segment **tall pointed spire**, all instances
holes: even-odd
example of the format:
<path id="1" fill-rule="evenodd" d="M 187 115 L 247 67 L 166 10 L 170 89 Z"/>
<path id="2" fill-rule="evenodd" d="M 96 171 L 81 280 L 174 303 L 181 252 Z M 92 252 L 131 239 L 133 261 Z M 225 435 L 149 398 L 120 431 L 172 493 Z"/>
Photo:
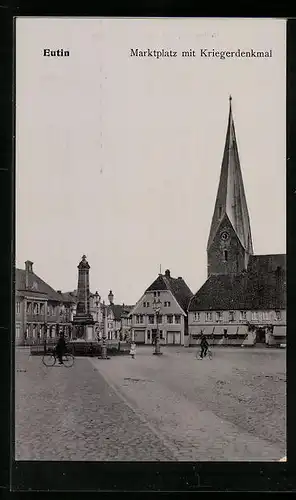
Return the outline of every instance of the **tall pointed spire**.
<path id="1" fill-rule="evenodd" d="M 232 109 L 232 98 L 230 94 L 229 99 L 229 114 L 225 145 L 221 171 L 219 184 L 209 237 L 207 248 L 208 251 L 213 242 L 223 218 L 227 216 L 244 250 L 249 254 L 253 254 L 253 250 L 250 223 L 241 170 L 237 144 Z"/>

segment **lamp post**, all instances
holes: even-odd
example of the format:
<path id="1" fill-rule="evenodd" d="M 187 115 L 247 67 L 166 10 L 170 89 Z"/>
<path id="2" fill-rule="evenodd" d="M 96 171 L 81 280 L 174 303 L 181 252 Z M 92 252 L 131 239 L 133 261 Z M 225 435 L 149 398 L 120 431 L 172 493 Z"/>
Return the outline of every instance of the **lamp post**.
<path id="1" fill-rule="evenodd" d="M 161 303 L 160 299 L 156 300 L 157 299 L 154 299 L 153 304 L 153 309 L 155 313 L 156 319 L 156 332 L 155 347 L 155 351 L 152 353 L 155 355 L 159 355 L 163 354 L 160 352 L 160 341 L 159 322 L 159 315 L 161 308 L 162 303 Z"/>
<path id="2" fill-rule="evenodd" d="M 104 322 L 103 327 L 102 346 L 102 359 L 108 359 L 107 356 L 107 315 L 106 310 L 105 301 L 103 301 L 103 312 Z"/>

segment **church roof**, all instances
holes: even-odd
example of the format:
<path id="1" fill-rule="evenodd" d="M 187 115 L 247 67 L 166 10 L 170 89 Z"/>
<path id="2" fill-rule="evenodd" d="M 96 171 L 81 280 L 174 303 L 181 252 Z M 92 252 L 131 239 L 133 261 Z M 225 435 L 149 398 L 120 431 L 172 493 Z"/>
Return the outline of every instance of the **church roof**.
<path id="1" fill-rule="evenodd" d="M 166 290 L 171 291 L 177 301 L 186 313 L 189 302 L 193 295 L 193 294 L 186 283 L 182 277 L 174 278 L 170 276 L 170 272 L 168 269 L 163 276 L 161 273 L 152 284 L 147 288 L 146 292 L 151 291 L 161 291 Z"/>
<path id="2" fill-rule="evenodd" d="M 211 275 L 195 295 L 190 302 L 188 311 L 215 310 L 253 310 L 286 309 L 286 255 L 282 254 L 277 255 L 266 255 L 250 256 L 248 270 L 235 275 Z"/>
<path id="3" fill-rule="evenodd" d="M 223 219 L 226 214 L 243 247 L 248 253 L 252 254 L 253 250 L 250 223 L 240 164 L 233 116 L 231 102 L 231 97 L 230 99 L 229 114 L 225 145 L 218 189 L 208 242 L 207 249 L 209 249 Z"/>
<path id="4" fill-rule="evenodd" d="M 15 277 L 15 285 L 16 291 L 20 294 L 24 294 L 28 295 L 33 294 L 35 296 L 39 294 L 43 294 L 47 296 L 48 299 L 53 301 L 64 302 L 63 295 L 56 291 L 49 285 L 37 275 L 33 272 L 28 272 L 28 289 L 26 286 L 26 271 L 23 269 L 16 268 Z"/>

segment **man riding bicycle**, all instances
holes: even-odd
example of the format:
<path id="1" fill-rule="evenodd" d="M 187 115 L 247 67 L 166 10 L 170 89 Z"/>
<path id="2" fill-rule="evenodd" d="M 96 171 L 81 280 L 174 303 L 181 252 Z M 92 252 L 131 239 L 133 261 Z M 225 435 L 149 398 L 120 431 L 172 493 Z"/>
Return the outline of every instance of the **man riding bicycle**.
<path id="1" fill-rule="evenodd" d="M 200 357 L 202 358 L 206 356 L 208 351 L 209 345 L 207 341 L 206 336 L 201 331 L 201 343 L 200 341 L 201 352 Z"/>
<path id="2" fill-rule="evenodd" d="M 58 340 L 57 344 L 54 349 L 54 353 L 55 353 L 59 361 L 59 364 L 63 364 L 63 360 L 62 359 L 63 355 L 67 352 L 66 343 L 63 335 L 61 335 Z"/>

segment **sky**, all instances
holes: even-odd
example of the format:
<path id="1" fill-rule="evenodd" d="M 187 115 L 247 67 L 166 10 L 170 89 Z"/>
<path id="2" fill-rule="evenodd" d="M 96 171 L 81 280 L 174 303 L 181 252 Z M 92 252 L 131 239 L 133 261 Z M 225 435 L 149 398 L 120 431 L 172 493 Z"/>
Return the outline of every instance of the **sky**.
<path id="1" fill-rule="evenodd" d="M 206 248 L 218 185 L 227 125 L 230 93 L 255 254 L 286 253 L 286 21 L 273 19 L 204 19 L 152 18 L 148 19 L 54 18 L 17 18 L 16 25 L 16 265 L 22 269 L 26 260 L 34 261 L 34 272 L 57 290 L 68 291 L 77 288 L 77 266 L 84 253 L 90 265 L 90 287 L 106 300 L 109 290 L 113 291 L 116 303 L 134 304 L 162 270 L 170 269 L 172 276 L 182 276 L 194 294 L 206 280 L 207 262 Z M 233 58 L 225 59 L 200 57 L 201 50 L 272 50 L 272 58 Z M 131 57 L 131 49 L 177 50 L 177 58 Z M 45 48 L 70 50 L 70 57 L 43 57 Z M 180 57 L 181 50 L 195 50 L 196 57 Z"/>

